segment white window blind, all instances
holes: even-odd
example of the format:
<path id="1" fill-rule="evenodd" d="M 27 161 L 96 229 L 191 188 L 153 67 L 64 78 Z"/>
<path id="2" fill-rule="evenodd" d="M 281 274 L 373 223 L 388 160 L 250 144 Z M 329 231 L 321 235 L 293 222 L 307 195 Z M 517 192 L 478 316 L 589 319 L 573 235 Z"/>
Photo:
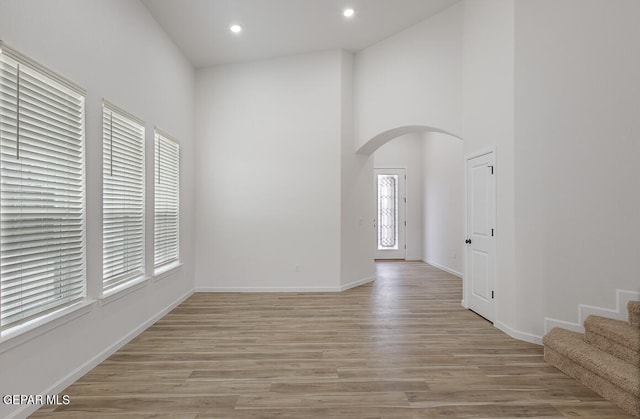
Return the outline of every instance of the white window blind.
<path id="1" fill-rule="evenodd" d="M 105 101 L 103 105 L 103 293 L 144 275 L 144 146 L 145 129 L 141 121 Z"/>
<path id="2" fill-rule="evenodd" d="M 154 265 L 156 269 L 179 262 L 179 193 L 180 159 L 179 144 L 174 140 L 156 130 L 155 135 L 155 157 L 154 190 L 155 195 L 154 210 Z"/>
<path id="3" fill-rule="evenodd" d="M 0 331 L 83 300 L 85 295 L 84 136 L 84 92 L 69 82 L 0 43 Z"/>

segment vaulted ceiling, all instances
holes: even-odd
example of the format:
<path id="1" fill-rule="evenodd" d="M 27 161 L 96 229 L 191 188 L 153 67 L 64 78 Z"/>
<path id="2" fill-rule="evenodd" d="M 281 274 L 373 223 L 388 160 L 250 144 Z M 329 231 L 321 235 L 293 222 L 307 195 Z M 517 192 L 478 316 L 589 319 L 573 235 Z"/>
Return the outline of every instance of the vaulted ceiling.
<path id="1" fill-rule="evenodd" d="M 354 52 L 361 50 L 433 15 L 460 0 L 141 0 L 151 13 L 196 68 L 215 65 L 248 61 L 286 55 L 340 48 Z M 239 24 L 244 28 L 240 34 L 232 33 L 229 29 L 232 24 Z M 342 13 L 345 8 L 354 8 L 355 14 L 350 18 L 344 17 Z"/>

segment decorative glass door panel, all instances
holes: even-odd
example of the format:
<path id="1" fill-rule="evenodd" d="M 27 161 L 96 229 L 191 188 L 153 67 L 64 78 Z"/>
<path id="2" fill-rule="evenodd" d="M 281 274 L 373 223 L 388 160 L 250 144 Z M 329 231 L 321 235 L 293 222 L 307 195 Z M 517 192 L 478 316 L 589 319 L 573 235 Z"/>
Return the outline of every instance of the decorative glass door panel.
<path id="1" fill-rule="evenodd" d="M 377 231 L 378 243 L 378 250 L 398 250 L 398 175 L 379 174 L 377 175 L 378 205 L 378 227 Z"/>
<path id="2" fill-rule="evenodd" d="M 374 259 L 405 259 L 406 255 L 405 236 L 406 225 L 405 220 L 405 208 L 406 204 L 405 191 L 405 168 L 393 168 L 389 169 L 374 169 L 374 186 L 376 213 L 375 223 L 376 237 Z"/>

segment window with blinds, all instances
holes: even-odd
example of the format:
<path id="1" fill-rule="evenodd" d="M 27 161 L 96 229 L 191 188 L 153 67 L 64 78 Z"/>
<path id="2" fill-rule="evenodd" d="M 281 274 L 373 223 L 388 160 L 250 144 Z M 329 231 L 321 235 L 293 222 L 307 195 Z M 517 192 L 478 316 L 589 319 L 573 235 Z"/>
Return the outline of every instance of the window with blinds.
<path id="1" fill-rule="evenodd" d="M 179 144 L 168 136 L 156 130 L 155 138 L 154 203 L 154 265 L 156 270 L 169 266 L 179 261 L 179 195 L 180 159 Z"/>
<path id="2" fill-rule="evenodd" d="M 0 43 L 0 330 L 4 330 L 84 300 L 86 276 L 85 272 L 84 153 L 84 108 L 85 94 L 83 90 Z"/>
<path id="3" fill-rule="evenodd" d="M 144 199 L 144 143 L 145 131 L 143 122 L 112 105 L 105 102 L 103 106 L 103 293 L 144 276 L 144 214 L 145 210 Z"/>

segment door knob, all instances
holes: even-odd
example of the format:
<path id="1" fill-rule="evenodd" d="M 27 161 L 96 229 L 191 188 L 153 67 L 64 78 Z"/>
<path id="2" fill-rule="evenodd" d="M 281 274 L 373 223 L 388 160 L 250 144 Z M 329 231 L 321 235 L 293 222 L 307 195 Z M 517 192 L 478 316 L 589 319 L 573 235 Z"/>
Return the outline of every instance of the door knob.
<path id="1" fill-rule="evenodd" d="M 466 239 L 465 242 L 467 244 L 471 244 L 472 243 L 471 239 Z"/>

